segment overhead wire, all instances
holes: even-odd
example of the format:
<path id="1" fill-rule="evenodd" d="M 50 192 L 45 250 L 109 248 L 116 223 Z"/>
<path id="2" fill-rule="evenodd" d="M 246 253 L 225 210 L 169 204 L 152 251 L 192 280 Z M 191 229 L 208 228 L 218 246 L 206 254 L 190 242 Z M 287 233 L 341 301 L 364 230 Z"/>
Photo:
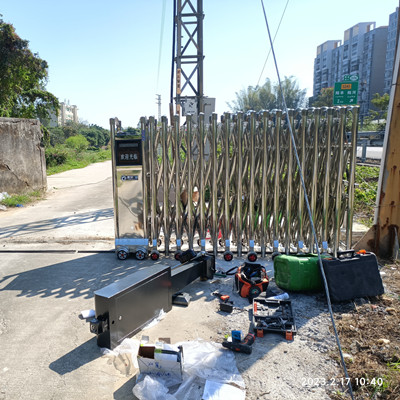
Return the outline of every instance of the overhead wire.
<path id="1" fill-rule="evenodd" d="M 161 22 L 160 36 L 159 47 L 158 67 L 157 73 L 156 90 L 156 94 L 158 91 L 159 81 L 161 65 L 162 49 L 164 30 L 165 15 L 166 5 L 166 0 L 163 0 Z"/>
<path id="2" fill-rule="evenodd" d="M 274 43 L 283 19 L 289 2 L 289 0 L 287 0 L 286 4 L 284 9 L 279 23 L 273 39 L 272 43 Z M 257 87 L 258 87 L 262 76 L 267 63 L 270 55 L 271 54 L 272 46 L 269 51 L 265 61 L 261 72 L 257 83 Z"/>
<path id="3" fill-rule="evenodd" d="M 294 136 L 292 126 L 290 122 L 288 110 L 286 103 L 285 95 L 284 95 L 275 53 L 264 4 L 264 0 L 261 0 L 261 3 L 267 28 L 269 40 L 271 45 L 271 50 L 273 57 L 278 80 L 278 82 L 282 97 L 287 123 L 296 160 L 301 183 L 303 189 L 306 206 L 310 222 L 312 232 L 316 246 L 319 266 L 323 280 L 327 301 L 328 308 L 335 336 L 336 341 L 339 351 L 342 365 L 345 375 L 347 384 L 351 398 L 354 399 L 351 383 L 345 363 L 339 337 L 337 331 L 332 309 L 328 287 L 327 282 L 322 263 L 322 260 L 312 215 L 305 184 L 300 161 L 297 150 Z"/>
<path id="4" fill-rule="evenodd" d="M 177 6 L 176 4 L 176 0 L 173 0 L 173 29 L 172 50 L 172 55 L 171 72 L 170 93 L 170 103 L 172 106 L 173 102 L 173 89 L 174 77 L 175 57 L 175 50 L 176 30 L 176 25 L 175 21 L 176 15 L 176 10 Z"/>

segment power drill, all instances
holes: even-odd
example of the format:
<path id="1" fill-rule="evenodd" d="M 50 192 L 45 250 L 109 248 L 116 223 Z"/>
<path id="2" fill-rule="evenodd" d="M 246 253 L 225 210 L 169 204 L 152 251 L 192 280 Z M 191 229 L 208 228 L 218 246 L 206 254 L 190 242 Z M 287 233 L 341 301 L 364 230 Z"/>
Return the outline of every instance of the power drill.
<path id="1" fill-rule="evenodd" d="M 254 343 L 255 339 L 255 335 L 251 333 L 248 333 L 242 342 L 233 342 L 223 341 L 222 346 L 231 350 L 242 353 L 250 354 L 252 353 L 252 349 L 251 345 Z"/>

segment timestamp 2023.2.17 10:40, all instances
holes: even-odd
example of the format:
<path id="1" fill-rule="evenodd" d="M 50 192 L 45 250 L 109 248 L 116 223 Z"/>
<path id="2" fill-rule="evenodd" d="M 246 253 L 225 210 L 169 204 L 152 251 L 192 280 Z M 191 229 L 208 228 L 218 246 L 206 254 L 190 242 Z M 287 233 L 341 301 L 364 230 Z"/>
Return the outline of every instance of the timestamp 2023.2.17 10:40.
<path id="1" fill-rule="evenodd" d="M 340 384 L 344 386 L 348 385 L 350 381 L 350 378 L 332 378 L 328 379 L 322 378 L 302 378 L 302 386 L 318 386 L 335 385 Z M 362 377 L 358 378 L 354 378 L 354 382 L 356 386 L 383 386 L 384 382 L 383 378 L 380 377 L 376 378 L 369 378 Z"/>

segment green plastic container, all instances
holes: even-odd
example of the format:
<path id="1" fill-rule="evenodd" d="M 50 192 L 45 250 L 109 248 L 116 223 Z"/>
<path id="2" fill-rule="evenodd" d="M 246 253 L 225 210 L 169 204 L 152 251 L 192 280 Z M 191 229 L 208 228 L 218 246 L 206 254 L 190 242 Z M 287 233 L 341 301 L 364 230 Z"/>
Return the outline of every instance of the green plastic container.
<path id="1" fill-rule="evenodd" d="M 300 255 L 279 255 L 274 258 L 274 275 L 277 286 L 285 290 L 298 291 L 315 291 L 322 290 L 323 286 L 318 261 L 318 256 L 313 254 L 302 254 Z"/>

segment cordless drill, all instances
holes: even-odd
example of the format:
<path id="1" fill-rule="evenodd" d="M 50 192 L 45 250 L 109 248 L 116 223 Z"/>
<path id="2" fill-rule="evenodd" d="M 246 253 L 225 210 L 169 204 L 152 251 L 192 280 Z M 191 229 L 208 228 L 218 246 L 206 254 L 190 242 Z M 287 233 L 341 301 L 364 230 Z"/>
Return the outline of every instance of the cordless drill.
<path id="1" fill-rule="evenodd" d="M 229 349 L 234 351 L 243 353 L 250 354 L 252 353 L 252 349 L 251 345 L 254 343 L 255 339 L 255 335 L 251 333 L 248 333 L 242 342 L 233 342 L 223 341 L 222 346 Z"/>

